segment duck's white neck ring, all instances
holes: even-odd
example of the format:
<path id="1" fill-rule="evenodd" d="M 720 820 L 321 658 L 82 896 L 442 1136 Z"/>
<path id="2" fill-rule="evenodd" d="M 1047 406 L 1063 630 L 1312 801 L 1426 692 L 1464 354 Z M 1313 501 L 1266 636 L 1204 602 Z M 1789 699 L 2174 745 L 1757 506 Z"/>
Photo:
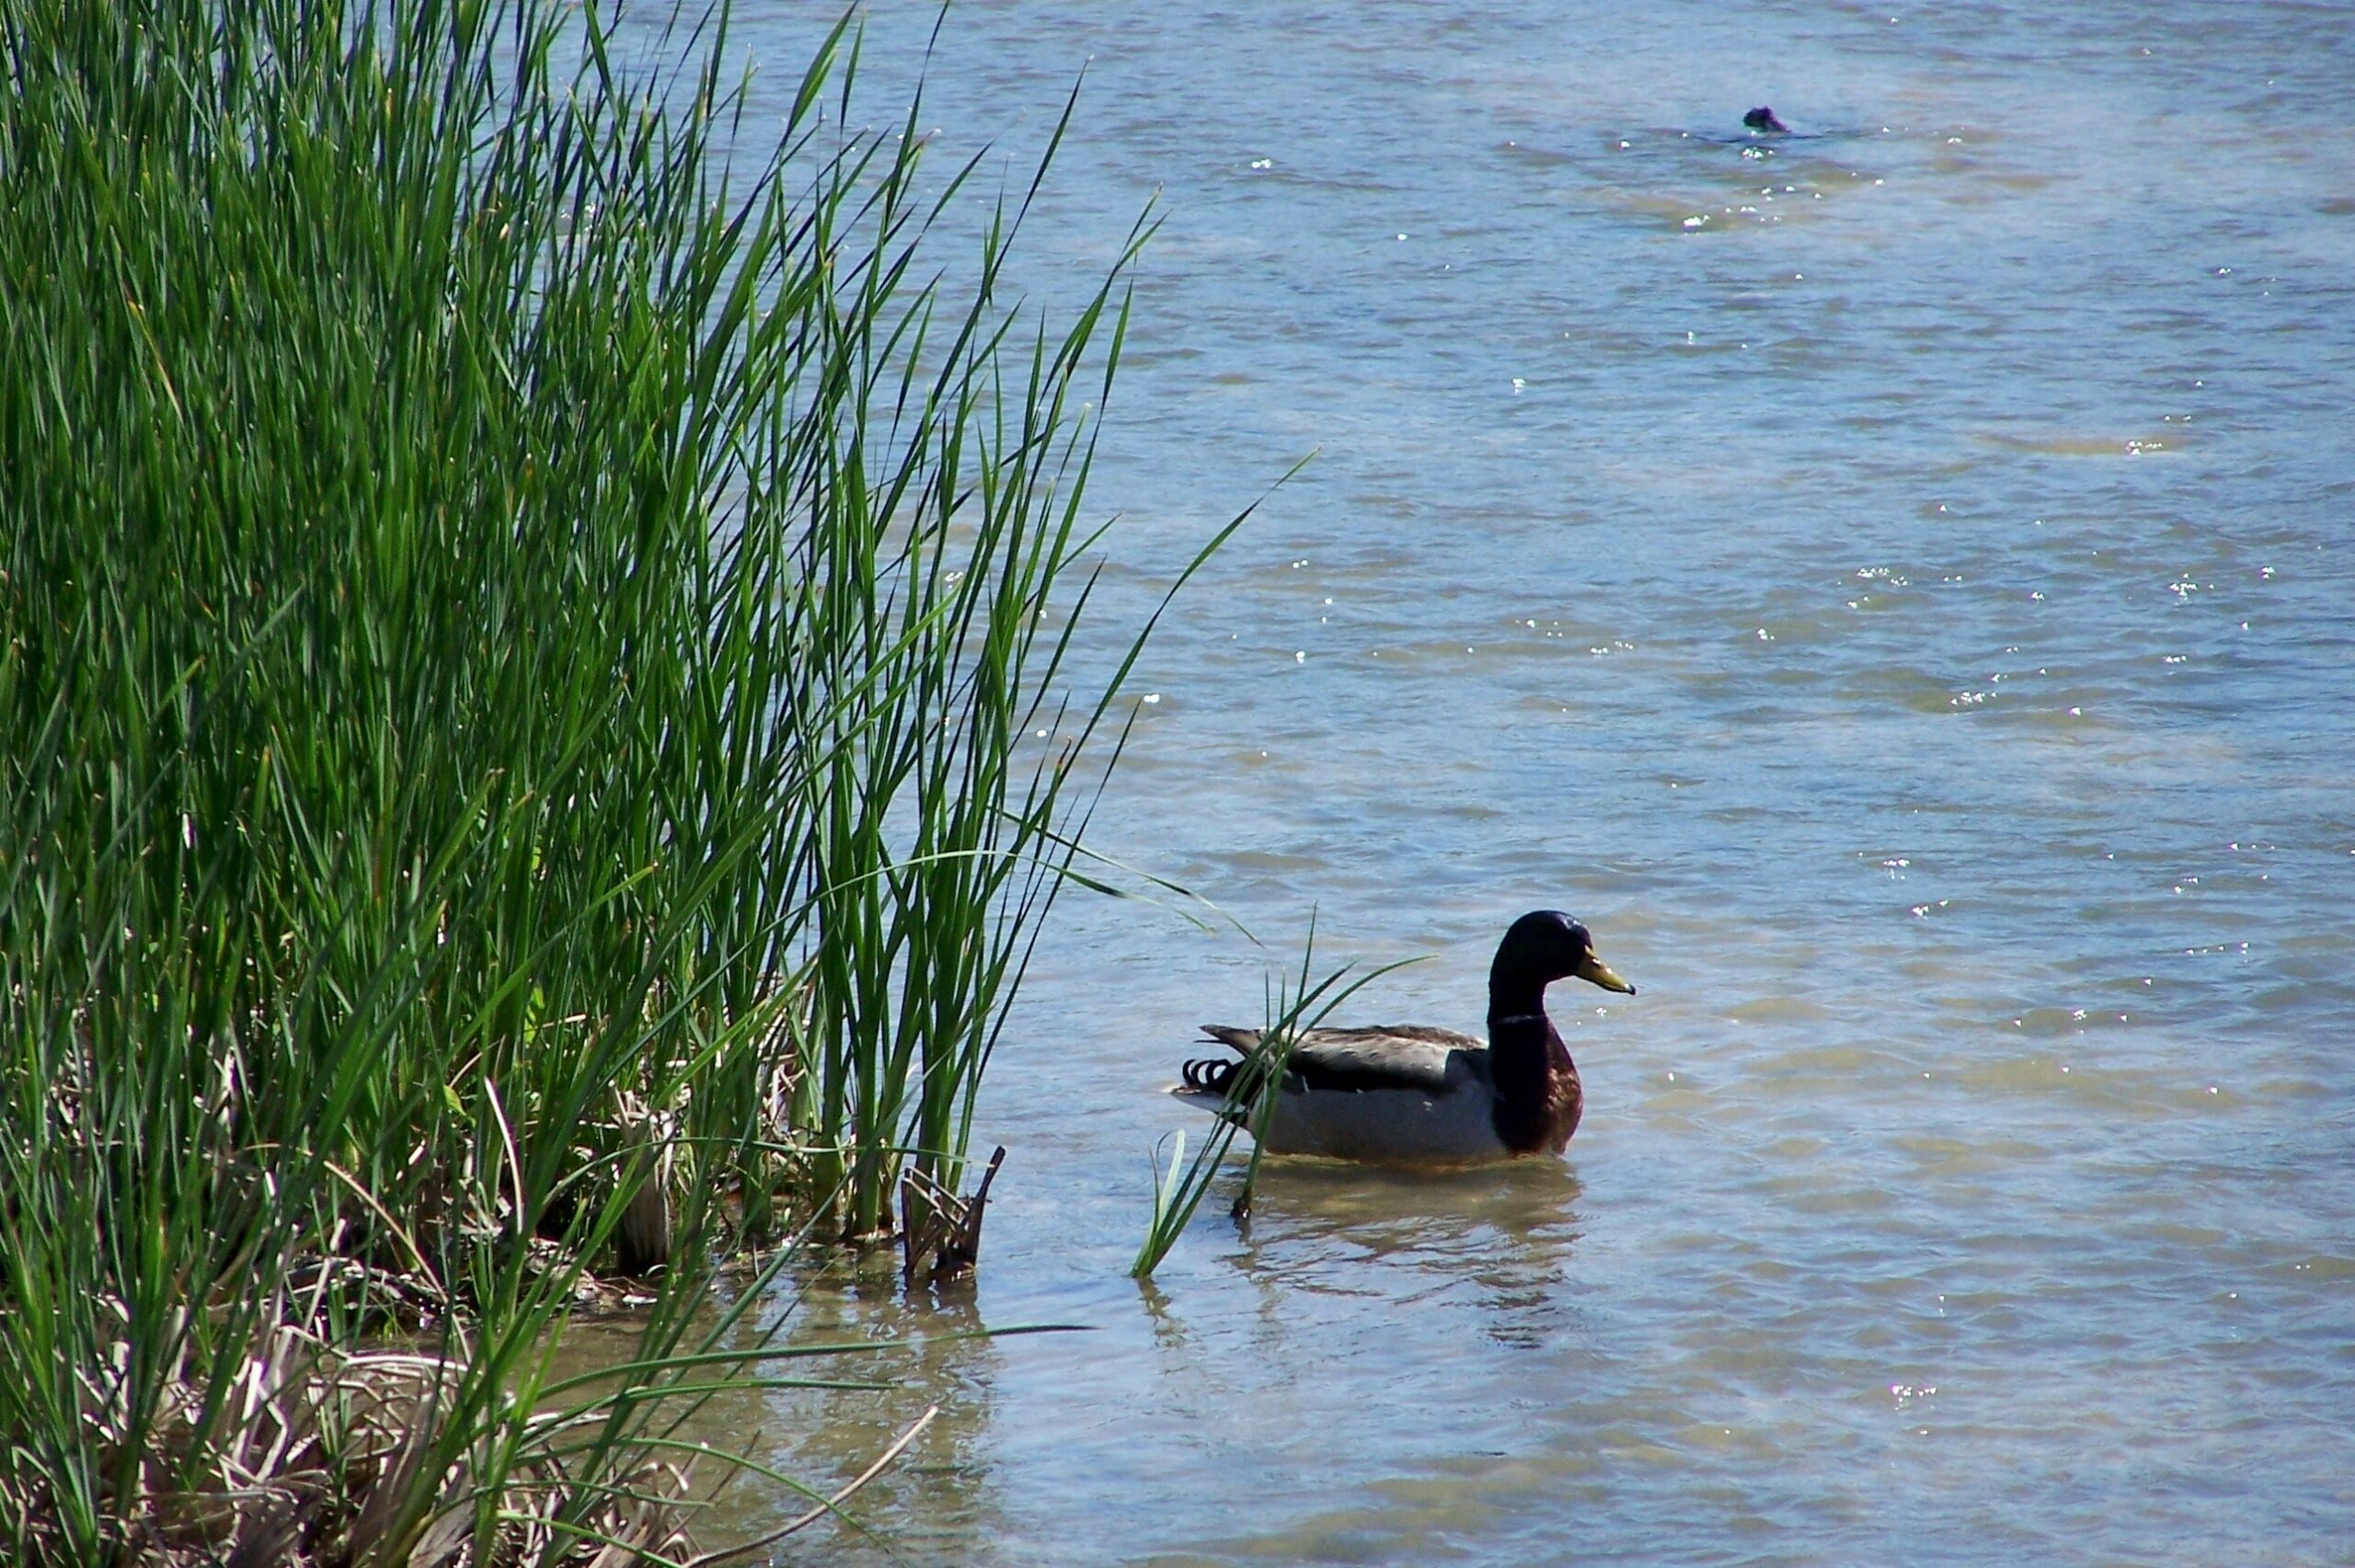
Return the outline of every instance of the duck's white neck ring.
<path id="1" fill-rule="evenodd" d="M 1511 1024 L 1544 1021 L 1546 1015 L 1542 1013 L 1524 1013 L 1500 1015 L 1492 1015 L 1489 1021 L 1491 1024 Z"/>

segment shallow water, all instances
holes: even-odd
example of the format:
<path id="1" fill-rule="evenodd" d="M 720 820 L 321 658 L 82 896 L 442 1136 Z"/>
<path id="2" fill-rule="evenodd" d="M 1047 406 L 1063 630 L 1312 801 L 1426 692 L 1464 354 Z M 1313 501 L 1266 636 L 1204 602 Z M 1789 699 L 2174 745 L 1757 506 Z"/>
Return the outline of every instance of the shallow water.
<path id="1" fill-rule="evenodd" d="M 845 1270 L 810 1287 L 802 1332 L 883 1337 L 1053 1321 L 1088 1333 L 902 1347 L 877 1357 L 904 1388 L 728 1413 L 788 1471 L 844 1479 L 928 1403 L 942 1417 L 856 1508 L 904 1562 L 967 1563 L 1536 1561 L 2346 1562 L 2355 1536 L 2355 144 L 2343 121 L 2355 35 L 2343 10 L 2291 5 L 1889 8 L 1809 5 L 1097 6 L 1035 2 L 956 8 L 927 87 L 941 158 L 1033 153 L 1084 63 L 1079 117 L 1023 254 L 1027 289 L 1068 297 L 1162 192 L 1092 503 L 1116 513 L 1106 628 L 1132 614 L 1200 538 L 1315 448 L 1164 625 L 1136 690 L 1154 694 L 1096 828 L 1097 848 L 1203 891 L 1269 945 L 1137 902 L 1064 901 L 988 1087 L 979 1142 L 1011 1149 L 971 1295 L 930 1304 Z M 1293 965 L 1313 908 L 1323 960 L 1436 957 L 1384 980 L 1350 1015 L 1477 1027 L 1495 936 L 1527 907 L 1570 909 L 1640 995 L 1557 990 L 1590 1108 L 1567 1161 L 1421 1180 L 1304 1162 L 1270 1168 L 1247 1231 L 1208 1207 L 1147 1290 L 1129 1282 L 1155 1140 L 1190 1117 L 1164 1095 L 1196 1021 L 1258 1022 L 1268 964 Z M 912 80 L 931 6 L 875 6 L 867 70 L 877 85 Z M 739 24 L 782 94 L 821 18 L 783 6 Z M 887 1561 L 876 1543 L 834 1532 L 803 1548 L 813 1560 Z M 1765 102 L 1800 134 L 1753 142 L 1740 117 Z"/>

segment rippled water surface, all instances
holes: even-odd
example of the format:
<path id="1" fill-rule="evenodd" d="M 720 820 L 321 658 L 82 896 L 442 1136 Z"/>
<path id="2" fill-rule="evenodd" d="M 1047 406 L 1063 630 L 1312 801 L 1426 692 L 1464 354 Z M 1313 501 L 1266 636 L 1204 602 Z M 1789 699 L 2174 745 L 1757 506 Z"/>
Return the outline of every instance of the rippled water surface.
<path id="1" fill-rule="evenodd" d="M 1104 628 L 1132 616 L 1206 534 L 1315 448 L 1165 624 L 1136 687 L 1151 700 L 1095 830 L 1097 848 L 1205 892 L 1269 946 L 1137 902 L 1065 901 L 992 1076 L 978 1142 L 1011 1150 L 971 1296 L 912 1304 L 879 1273 L 821 1278 L 799 1309 L 804 1333 L 889 1336 L 1054 1321 L 1090 1332 L 894 1350 L 903 1389 L 729 1412 L 780 1465 L 821 1482 L 845 1478 L 928 1403 L 942 1417 L 857 1508 L 904 1562 L 990 1563 L 1609 1561 L 2347 1562 L 2355 1551 L 2355 17 L 2317 6 L 1091 5 L 960 4 L 931 63 L 925 122 L 944 165 L 993 143 L 984 185 L 1034 153 L 1084 66 L 1077 120 L 1021 255 L 1023 288 L 1071 298 L 1161 192 L 1091 506 L 1114 514 Z M 1436 958 L 1384 980 L 1352 1014 L 1478 1028 L 1495 937 L 1531 906 L 1572 910 L 1640 995 L 1557 990 L 1590 1107 L 1568 1160 L 1425 1180 L 1304 1162 L 1270 1169 L 1247 1231 L 1208 1208 L 1147 1290 L 1123 1277 L 1145 1218 L 1151 1150 L 1189 1113 L 1162 1094 L 1198 1021 L 1258 1021 L 1268 963 L 1293 963 L 1313 907 L 1327 959 Z M 822 24 L 821 8 L 750 4 L 739 29 L 782 96 Z M 870 13 L 869 85 L 911 84 L 934 13 L 895 2 Z M 877 1542 L 840 1531 L 804 1548 L 811 1560 L 886 1560 Z M 1770 102 L 1797 134 L 1752 142 L 1741 112 Z"/>

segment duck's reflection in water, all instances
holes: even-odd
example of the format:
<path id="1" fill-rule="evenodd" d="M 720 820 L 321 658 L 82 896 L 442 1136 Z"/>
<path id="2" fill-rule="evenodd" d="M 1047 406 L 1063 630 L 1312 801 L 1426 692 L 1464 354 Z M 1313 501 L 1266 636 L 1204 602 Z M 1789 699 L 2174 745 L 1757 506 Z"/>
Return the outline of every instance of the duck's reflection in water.
<path id="1" fill-rule="evenodd" d="M 1293 1297 L 1379 1298 L 1397 1308 L 1462 1311 L 1500 1345 L 1534 1347 L 1557 1340 L 1565 1329 L 1562 1289 L 1581 1227 L 1580 1180 L 1560 1160 L 1534 1159 L 1454 1170 L 1416 1171 L 1312 1160 L 1272 1161 L 1262 1166 L 1252 1214 L 1238 1223 L 1238 1245 L 1228 1260 L 1256 1287 L 1271 1322 L 1297 1323 L 1303 1305 Z"/>

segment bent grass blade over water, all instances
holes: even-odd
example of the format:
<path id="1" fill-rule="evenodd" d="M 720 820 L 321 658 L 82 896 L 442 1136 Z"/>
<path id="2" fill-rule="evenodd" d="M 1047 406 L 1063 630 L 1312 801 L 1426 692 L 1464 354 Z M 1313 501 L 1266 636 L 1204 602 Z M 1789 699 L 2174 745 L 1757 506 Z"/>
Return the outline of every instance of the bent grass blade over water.
<path id="1" fill-rule="evenodd" d="M 970 166 L 925 186 L 918 135 L 857 132 L 847 22 L 818 50 L 773 144 L 725 74 L 726 8 L 661 35 L 681 66 L 626 67 L 619 14 L 511 0 L 21 1 L 0 14 L 0 154 L 12 207 L 0 240 L 0 1518 L 32 1561 L 588 1557 L 601 1541 L 672 1556 L 674 1434 L 649 1413 L 708 1381 L 710 1341 L 711 1254 L 775 1233 L 779 1203 L 823 1204 L 830 1235 L 874 1229 L 907 1150 L 947 1188 L 961 1171 L 978 1082 L 1084 820 L 1063 794 L 1137 654 L 1089 698 L 1072 695 L 1085 478 L 1127 318 L 1127 250 L 1067 326 L 1026 327 L 998 295 L 1024 204 L 989 223 L 971 280 L 932 258 Z M 657 1277 L 640 1348 L 603 1407 L 543 1418 L 548 1349 L 626 1222 Z"/>

